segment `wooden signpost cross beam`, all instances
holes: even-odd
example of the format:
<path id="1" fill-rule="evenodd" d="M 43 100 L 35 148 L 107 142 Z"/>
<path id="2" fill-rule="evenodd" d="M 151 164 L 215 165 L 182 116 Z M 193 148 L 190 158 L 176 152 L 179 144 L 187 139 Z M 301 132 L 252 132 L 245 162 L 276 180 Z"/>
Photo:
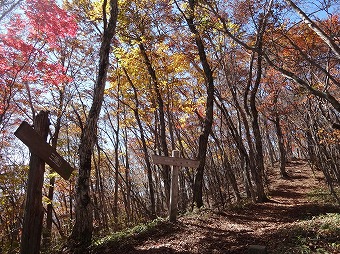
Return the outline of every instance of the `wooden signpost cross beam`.
<path id="1" fill-rule="evenodd" d="M 175 222 L 177 218 L 177 214 L 178 194 L 178 178 L 179 168 L 182 167 L 186 167 L 197 168 L 199 165 L 199 161 L 190 159 L 180 158 L 180 154 L 178 150 L 174 150 L 173 152 L 172 150 L 172 157 L 161 156 L 157 155 L 152 155 L 153 163 L 156 164 L 166 165 L 170 165 L 172 170 L 171 175 L 171 185 L 170 196 L 169 215 L 169 219 L 171 222 Z"/>
<path id="2" fill-rule="evenodd" d="M 42 111 L 35 117 L 34 124 L 34 130 L 27 122 L 23 122 L 14 133 L 26 146 L 28 146 L 31 152 L 28 180 L 26 200 L 20 250 L 20 254 L 36 254 L 40 253 L 40 247 L 43 217 L 42 195 L 42 191 L 45 167 L 45 162 L 50 166 L 65 179 L 69 179 L 73 169 L 45 140 L 47 139 L 49 125 L 48 112 Z"/>
<path id="3" fill-rule="evenodd" d="M 53 147 L 48 144 L 28 123 L 24 121 L 21 124 L 15 132 L 14 135 L 20 139 L 26 146 L 28 146 L 31 152 L 36 155 L 49 165 L 52 168 L 62 177 L 66 180 L 68 180 L 73 170 L 69 163 L 62 158 L 56 151 Z"/>

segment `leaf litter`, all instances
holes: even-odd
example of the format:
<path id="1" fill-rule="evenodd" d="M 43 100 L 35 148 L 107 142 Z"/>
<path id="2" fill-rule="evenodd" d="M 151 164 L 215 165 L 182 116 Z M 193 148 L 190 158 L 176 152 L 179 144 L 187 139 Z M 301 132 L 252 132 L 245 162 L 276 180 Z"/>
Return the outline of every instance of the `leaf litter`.
<path id="1" fill-rule="evenodd" d="M 171 223 L 163 220 L 150 231 L 142 234 L 138 234 L 119 242 L 103 244 L 91 250 L 90 253 L 108 253 L 123 254 L 146 253 L 154 254 L 159 253 L 165 254 L 169 253 L 186 254 L 211 254 L 227 253 L 241 254 L 246 252 L 249 245 L 262 245 L 267 247 L 268 253 L 278 254 L 283 253 L 340 253 L 340 207 L 334 203 L 317 201 L 310 198 L 310 194 L 318 188 L 323 190 L 327 189 L 322 177 L 322 173 L 318 171 L 313 172 L 307 163 L 299 161 L 290 163 L 287 169 L 290 179 L 281 179 L 277 168 L 269 169 L 268 195 L 271 202 L 251 204 L 246 204 L 221 211 L 203 208 L 179 217 L 177 223 Z"/>

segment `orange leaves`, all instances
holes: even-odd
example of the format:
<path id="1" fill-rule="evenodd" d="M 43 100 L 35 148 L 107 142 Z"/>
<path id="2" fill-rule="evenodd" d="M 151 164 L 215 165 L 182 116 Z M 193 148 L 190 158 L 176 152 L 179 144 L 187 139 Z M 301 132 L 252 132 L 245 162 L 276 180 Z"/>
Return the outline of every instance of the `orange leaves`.
<path id="1" fill-rule="evenodd" d="M 319 129 L 317 134 L 320 140 L 319 144 L 334 145 L 338 145 L 340 142 L 340 130 L 334 129 L 330 129 L 322 128 L 320 129 Z"/>
<path id="2" fill-rule="evenodd" d="M 304 23 L 300 23 L 296 25 L 289 27 L 285 23 L 279 27 L 269 26 L 270 30 L 266 35 L 266 39 L 267 47 L 277 54 L 285 61 L 285 64 L 291 64 L 290 67 L 294 67 L 293 64 L 300 65 L 302 61 L 306 61 L 306 56 L 316 60 L 316 59 L 329 52 L 328 47 L 325 43 L 309 26 Z M 340 25 L 337 15 L 335 15 L 326 20 L 319 22 L 318 25 L 324 28 L 324 29 L 330 36 L 334 37 L 339 29 Z"/>

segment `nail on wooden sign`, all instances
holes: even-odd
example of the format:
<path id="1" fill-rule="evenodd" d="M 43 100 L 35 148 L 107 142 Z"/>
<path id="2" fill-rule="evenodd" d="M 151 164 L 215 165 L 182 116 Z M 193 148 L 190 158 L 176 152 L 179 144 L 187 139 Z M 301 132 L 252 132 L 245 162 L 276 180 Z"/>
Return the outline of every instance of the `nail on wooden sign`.
<path id="1" fill-rule="evenodd" d="M 20 139 L 25 145 L 29 147 L 30 151 L 35 154 L 43 160 L 52 168 L 62 177 L 66 180 L 68 180 L 71 174 L 74 169 L 70 166 L 68 162 L 63 159 L 56 151 L 54 148 L 44 141 L 42 137 L 26 122 L 24 120 L 15 132 L 14 135 Z"/>

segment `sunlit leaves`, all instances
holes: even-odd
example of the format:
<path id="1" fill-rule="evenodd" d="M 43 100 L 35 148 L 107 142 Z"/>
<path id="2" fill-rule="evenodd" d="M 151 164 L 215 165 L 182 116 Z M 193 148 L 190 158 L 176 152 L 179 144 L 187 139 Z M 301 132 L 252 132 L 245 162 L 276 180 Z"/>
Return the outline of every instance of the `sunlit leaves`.
<path id="1" fill-rule="evenodd" d="M 20 71 L 22 76 L 22 82 L 36 81 L 40 78 L 47 83 L 59 84 L 65 81 L 67 78 L 64 73 L 65 71 L 60 63 L 56 63 L 54 59 L 48 57 L 49 52 L 58 45 L 57 41 L 64 37 L 71 36 L 75 36 L 77 26 L 74 19 L 61 9 L 54 3 L 50 1 L 28 1 L 28 5 L 25 13 L 27 20 L 23 21 L 25 17 L 16 16 L 8 25 L 7 32 L 8 33 L 1 35 L 1 70 L 9 82 L 17 79 Z M 25 68 L 25 72 L 21 71 Z"/>
<path id="2" fill-rule="evenodd" d="M 71 79 L 66 73 L 64 66 L 52 55 L 54 51 L 60 50 L 59 42 L 63 39 L 75 36 L 77 25 L 74 18 L 65 11 L 58 7 L 56 3 L 52 1 L 37 1 L 33 0 L 27 2 L 23 13 L 17 14 L 7 25 L 5 33 L 1 34 L 0 47 L 0 60 L 1 84 L 2 82 L 1 93 L 5 96 L 8 104 L 13 98 L 12 97 L 24 87 L 30 84 L 48 85 L 57 86 L 61 84 L 69 82 Z M 38 86 L 35 92 L 39 93 Z"/>
<path id="3" fill-rule="evenodd" d="M 41 36 L 40 40 L 43 39 L 47 41 L 51 46 L 57 46 L 56 40 L 61 37 L 71 36 L 71 37 L 75 36 L 77 29 L 77 24 L 75 23 L 75 19 L 57 5 L 54 1 L 44 0 L 28 0 L 27 3 L 27 8 L 25 11 L 26 16 L 30 21 L 31 28 L 30 29 L 30 36 L 35 37 L 40 37 Z"/>

